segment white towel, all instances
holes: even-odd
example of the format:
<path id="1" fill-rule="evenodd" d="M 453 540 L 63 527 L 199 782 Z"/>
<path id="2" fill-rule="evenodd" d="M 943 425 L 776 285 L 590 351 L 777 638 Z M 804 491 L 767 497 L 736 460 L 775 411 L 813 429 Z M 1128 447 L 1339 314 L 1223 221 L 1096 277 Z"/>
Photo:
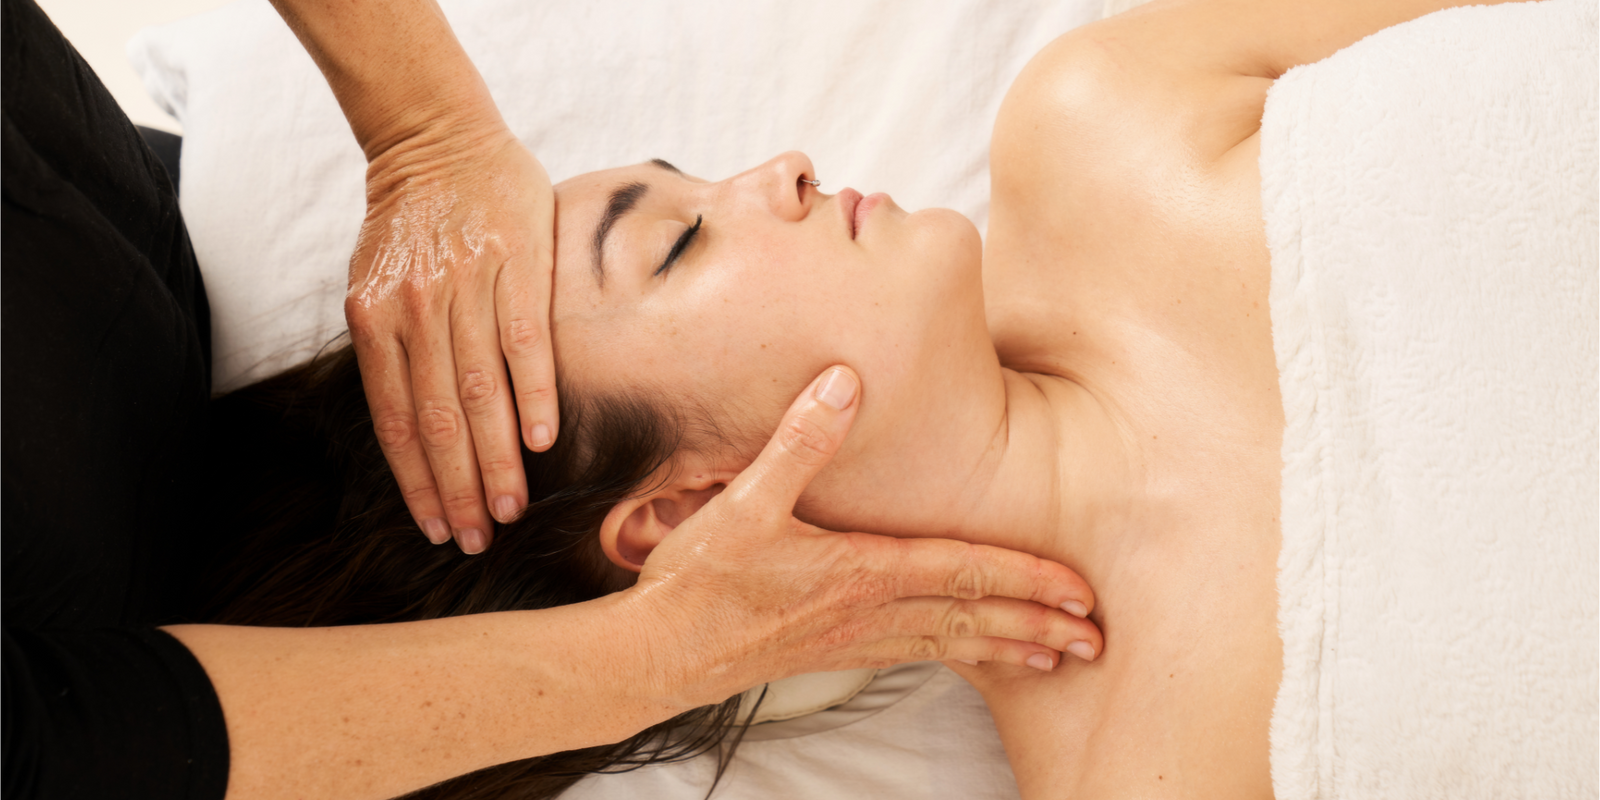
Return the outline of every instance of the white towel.
<path id="1" fill-rule="evenodd" d="M 1280 616 L 1286 663 L 1272 723 L 1272 769 L 1277 798 L 1593 798 L 1597 790 L 1597 503 L 1597 154 L 1596 6 L 1592 0 L 1451 9 L 1378 33 L 1321 62 L 1288 72 L 1269 93 L 1262 129 L 1263 204 L 1272 261 L 1271 311 L 1285 412 Z"/>

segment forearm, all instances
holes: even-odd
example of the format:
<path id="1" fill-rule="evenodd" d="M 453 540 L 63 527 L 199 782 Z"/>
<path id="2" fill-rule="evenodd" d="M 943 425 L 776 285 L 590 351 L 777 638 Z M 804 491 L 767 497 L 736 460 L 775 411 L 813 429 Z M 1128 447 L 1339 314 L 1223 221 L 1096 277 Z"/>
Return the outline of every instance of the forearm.
<path id="1" fill-rule="evenodd" d="M 387 625 L 311 629 L 280 629 L 179 625 L 166 629 L 190 648 L 209 674 L 223 707 L 231 747 L 228 800 L 271 797 L 388 798 L 492 765 L 543 754 L 618 741 L 684 710 L 660 698 L 667 693 L 654 678 L 640 633 L 616 624 L 638 618 L 615 606 L 626 601 L 614 596 L 580 605 Z"/>
<path id="2" fill-rule="evenodd" d="M 428 144 L 449 140 L 460 145 L 462 138 L 505 127 L 483 80 L 461 46 L 435 0 L 271 0 L 304 45 L 326 77 L 369 161 L 403 143 Z"/>

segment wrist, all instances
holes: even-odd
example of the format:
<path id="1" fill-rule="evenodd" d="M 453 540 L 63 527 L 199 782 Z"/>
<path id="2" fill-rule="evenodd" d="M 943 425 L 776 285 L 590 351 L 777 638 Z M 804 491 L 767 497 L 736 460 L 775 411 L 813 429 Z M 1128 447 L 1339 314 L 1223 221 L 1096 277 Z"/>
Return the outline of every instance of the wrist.
<path id="1" fill-rule="evenodd" d="M 628 650 L 634 684 L 649 695 L 650 700 L 671 708 L 673 716 L 701 707 L 719 703 L 750 687 L 740 684 L 739 659 L 729 653 L 725 633 L 730 621 L 710 622 L 717 614 L 698 615 L 684 612 L 690 603 L 674 594 L 668 586 L 656 583 L 647 590 L 636 587 L 603 599 L 616 605 L 616 617 L 626 621 L 625 632 L 621 638 Z"/>
<path id="2" fill-rule="evenodd" d="M 469 64 L 470 74 L 453 76 L 445 74 L 412 77 L 408 88 L 366 93 L 351 99 L 345 109 L 348 121 L 370 165 L 382 158 L 430 152 L 447 146 L 472 145 L 501 138 L 514 139 L 482 81 Z"/>
<path id="3" fill-rule="evenodd" d="M 488 171 L 467 166 L 477 162 L 487 163 L 502 148 L 521 145 L 497 115 L 473 114 L 463 108 L 414 121 L 404 129 L 396 128 L 367 150 L 368 162 L 366 181 L 368 205 L 373 205 L 398 189 L 432 182 L 473 181 L 484 177 Z"/>
<path id="4" fill-rule="evenodd" d="M 566 640 L 564 650 L 569 653 L 561 682 L 569 683 L 574 696 L 590 695 L 597 707 L 605 707 L 609 726 L 604 735 L 606 742 L 619 741 L 706 703 L 695 701 L 690 672 L 682 668 L 684 660 L 679 632 L 669 629 L 628 591 L 569 606 L 532 613 L 528 622 L 550 633 L 549 612 L 558 610 L 565 615 L 560 636 Z M 534 652 L 527 663 L 547 663 Z"/>

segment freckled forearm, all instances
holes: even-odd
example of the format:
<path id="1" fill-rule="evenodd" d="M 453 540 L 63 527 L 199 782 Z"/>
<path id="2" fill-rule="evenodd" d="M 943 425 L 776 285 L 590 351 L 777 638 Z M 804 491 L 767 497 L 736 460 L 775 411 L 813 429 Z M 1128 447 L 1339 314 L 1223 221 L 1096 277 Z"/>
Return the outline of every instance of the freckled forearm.
<path id="1" fill-rule="evenodd" d="M 472 129 L 504 127 L 483 80 L 454 35 L 435 0 L 271 0 L 324 73 L 369 160 L 417 137 L 446 137 Z"/>
<path id="2" fill-rule="evenodd" d="M 630 658 L 632 631 L 610 630 L 622 614 L 608 613 L 604 600 L 578 606 L 389 625 L 318 629 L 271 629 L 216 626 L 177 626 L 167 629 L 193 651 L 211 678 L 223 708 L 230 740 L 229 799 L 278 797 L 389 798 L 468 772 L 517 759 L 617 741 L 682 711 L 655 697 L 643 665 Z"/>

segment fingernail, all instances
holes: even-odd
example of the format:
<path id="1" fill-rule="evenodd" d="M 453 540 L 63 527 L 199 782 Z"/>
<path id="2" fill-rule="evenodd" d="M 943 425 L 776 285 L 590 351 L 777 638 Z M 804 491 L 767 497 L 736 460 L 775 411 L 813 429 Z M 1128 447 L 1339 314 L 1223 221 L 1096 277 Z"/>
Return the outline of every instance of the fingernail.
<path id="1" fill-rule="evenodd" d="M 550 427 L 545 424 L 541 423 L 534 426 L 530 439 L 534 450 L 540 450 L 548 446 L 553 442 L 553 438 Z"/>
<path id="2" fill-rule="evenodd" d="M 815 394 L 816 398 L 823 403 L 837 410 L 842 410 L 848 406 L 854 398 L 857 390 L 857 383 L 853 377 L 844 370 L 835 368 L 829 371 L 817 388 Z"/>
<path id="3" fill-rule="evenodd" d="M 1041 653 L 1036 653 L 1025 660 L 1026 665 L 1045 672 L 1051 671 L 1053 667 L 1053 660 L 1048 656 Z"/>
<path id="4" fill-rule="evenodd" d="M 1092 661 L 1096 655 L 1094 649 L 1087 641 L 1076 641 L 1068 645 L 1067 651 L 1079 658 L 1086 661 Z"/>
<path id="5" fill-rule="evenodd" d="M 1086 607 L 1081 601 L 1069 600 L 1061 604 L 1061 608 L 1068 613 L 1079 618 L 1086 618 L 1088 611 Z"/>
<path id="6" fill-rule="evenodd" d="M 961 663 L 972 666 L 976 666 L 979 662 L 975 660 L 957 659 L 955 660 Z"/>
<path id="7" fill-rule="evenodd" d="M 450 530 L 447 523 L 442 518 L 429 518 L 421 522 L 420 526 L 430 542 L 437 545 L 450 541 Z"/>
<path id="8" fill-rule="evenodd" d="M 518 502 L 512 497 L 504 495 L 495 499 L 492 504 L 494 515 L 497 520 L 504 523 L 512 521 L 520 510 Z"/>
<path id="9" fill-rule="evenodd" d="M 484 534 L 480 530 L 470 528 L 459 531 L 455 536 L 461 551 L 470 555 L 481 553 L 485 548 Z"/>

